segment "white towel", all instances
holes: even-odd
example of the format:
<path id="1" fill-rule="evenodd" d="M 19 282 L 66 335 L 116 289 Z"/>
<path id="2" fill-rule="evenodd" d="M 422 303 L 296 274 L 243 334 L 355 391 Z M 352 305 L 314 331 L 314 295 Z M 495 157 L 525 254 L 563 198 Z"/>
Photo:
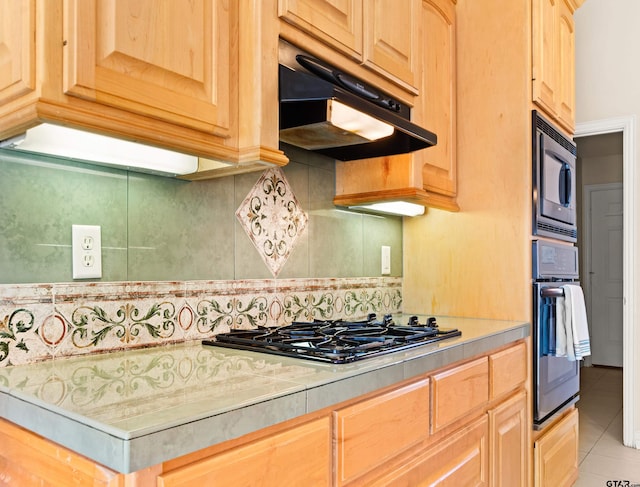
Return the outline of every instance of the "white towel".
<path id="1" fill-rule="evenodd" d="M 556 337 L 556 348 L 555 355 L 561 357 L 566 357 L 570 361 L 580 360 L 584 357 L 590 355 L 590 343 L 584 298 L 581 287 L 577 285 L 564 285 L 562 287 L 564 294 L 564 298 L 557 298 Z"/>

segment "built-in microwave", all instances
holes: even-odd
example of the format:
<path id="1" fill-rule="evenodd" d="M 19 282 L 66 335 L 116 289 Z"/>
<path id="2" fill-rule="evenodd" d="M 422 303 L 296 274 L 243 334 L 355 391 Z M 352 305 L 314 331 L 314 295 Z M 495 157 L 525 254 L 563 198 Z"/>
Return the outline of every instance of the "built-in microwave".
<path id="1" fill-rule="evenodd" d="M 532 115 L 533 149 L 533 235 L 545 236 L 576 243 L 577 237 L 576 206 L 576 144 L 557 129 L 537 111 L 533 109 Z"/>

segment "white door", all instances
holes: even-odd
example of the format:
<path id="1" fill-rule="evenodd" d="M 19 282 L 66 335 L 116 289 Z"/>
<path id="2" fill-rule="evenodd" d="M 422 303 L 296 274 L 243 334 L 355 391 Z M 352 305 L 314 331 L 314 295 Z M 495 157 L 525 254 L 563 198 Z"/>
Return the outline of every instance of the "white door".
<path id="1" fill-rule="evenodd" d="M 588 241 L 587 267 L 585 278 L 589 279 L 589 296 L 587 302 L 588 319 L 591 337 L 592 364 L 599 365 L 622 367 L 623 363 L 623 291 L 623 212 L 622 183 L 585 186 L 585 201 L 590 220 L 585 237 Z"/>

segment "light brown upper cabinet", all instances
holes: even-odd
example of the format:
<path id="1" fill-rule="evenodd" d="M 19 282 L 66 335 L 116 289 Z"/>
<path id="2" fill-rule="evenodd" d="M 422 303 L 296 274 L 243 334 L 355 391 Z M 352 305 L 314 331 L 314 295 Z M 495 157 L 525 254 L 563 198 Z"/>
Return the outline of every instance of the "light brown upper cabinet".
<path id="1" fill-rule="evenodd" d="M 456 22 L 455 3 L 451 0 L 421 0 L 417 17 L 419 27 L 418 72 L 418 83 L 419 93 L 413 100 L 412 121 L 435 133 L 439 139 L 436 146 L 403 155 L 336 163 L 336 197 L 333 201 L 338 205 L 347 206 L 400 200 L 452 211 L 459 210 L 456 200 L 457 189 L 456 134 Z"/>
<path id="2" fill-rule="evenodd" d="M 34 0 L 16 0 L 9 2 L 3 2 L 0 6 L 0 18 L 8 20 L 0 31 L 0 107 L 5 105 L 19 98 L 34 98 L 36 86 L 35 75 L 35 38 L 32 34 L 35 28 L 35 15 Z"/>
<path id="3" fill-rule="evenodd" d="M 414 110 L 416 123 L 422 125 L 437 134 L 438 142 L 436 146 L 416 152 L 413 156 L 422 167 L 423 188 L 430 193 L 435 193 L 450 198 L 449 204 L 455 208 L 456 182 L 456 56 L 455 5 L 451 0 L 423 0 L 421 14 L 422 37 L 420 89 L 420 95 L 417 99 L 417 105 Z"/>
<path id="4" fill-rule="evenodd" d="M 420 7 L 420 0 L 397 2 L 393 0 L 346 0 L 339 2 L 324 0 L 278 0 L 278 13 L 281 19 L 339 52 L 379 74 L 413 94 L 417 93 L 418 51 L 418 28 L 417 17 Z M 295 43 L 297 39 L 288 39 Z"/>
<path id="5" fill-rule="evenodd" d="M 231 122 L 230 89 L 237 89 L 229 83 L 231 67 L 230 30 L 235 13 L 220 2 L 198 2 L 189 4 L 121 1 L 113 3 L 81 0 L 69 0 L 64 11 L 65 68 L 63 90 L 66 94 L 181 125 L 198 129 L 223 137 L 229 137 Z"/>
<path id="6" fill-rule="evenodd" d="M 572 135 L 575 127 L 575 32 L 573 14 L 577 8 L 583 2 L 574 0 L 532 0 L 532 57 L 533 101 Z"/>
<path id="7" fill-rule="evenodd" d="M 277 111 L 277 55 L 263 56 L 262 48 L 277 44 L 277 29 L 269 29 L 261 10 L 248 1 L 203 0 L 184 4 L 157 0 L 107 2 L 98 0 L 24 0 L 19 3 L 7 2 L 0 3 L 2 17 L 19 19 L 0 41 L 9 53 L 12 64 L 0 77 L 0 138 L 6 138 L 44 121 L 63 124 L 188 153 L 217 161 L 200 160 L 202 173 L 193 176 L 198 178 L 262 168 L 266 165 L 284 165 L 288 159 L 278 150 Z M 260 124 L 263 112 L 269 123 Z"/>

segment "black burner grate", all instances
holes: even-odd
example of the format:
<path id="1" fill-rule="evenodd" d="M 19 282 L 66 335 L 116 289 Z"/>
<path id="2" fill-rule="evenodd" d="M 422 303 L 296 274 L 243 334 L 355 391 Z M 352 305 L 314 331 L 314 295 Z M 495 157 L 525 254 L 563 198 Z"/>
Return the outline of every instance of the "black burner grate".
<path id="1" fill-rule="evenodd" d="M 238 330 L 216 335 L 215 340 L 204 340 L 203 344 L 303 358 L 334 363 L 346 363 L 391 352 L 414 347 L 461 335 L 460 330 L 439 328 L 434 318 L 429 318 L 425 324 L 420 324 L 416 316 L 411 317 L 406 325 L 396 325 L 390 315 L 386 315 L 379 321 L 374 313 L 365 320 L 360 321 L 334 320 L 316 320 L 309 322 L 297 321 L 285 326 L 272 328 L 262 327 L 250 330 Z"/>

